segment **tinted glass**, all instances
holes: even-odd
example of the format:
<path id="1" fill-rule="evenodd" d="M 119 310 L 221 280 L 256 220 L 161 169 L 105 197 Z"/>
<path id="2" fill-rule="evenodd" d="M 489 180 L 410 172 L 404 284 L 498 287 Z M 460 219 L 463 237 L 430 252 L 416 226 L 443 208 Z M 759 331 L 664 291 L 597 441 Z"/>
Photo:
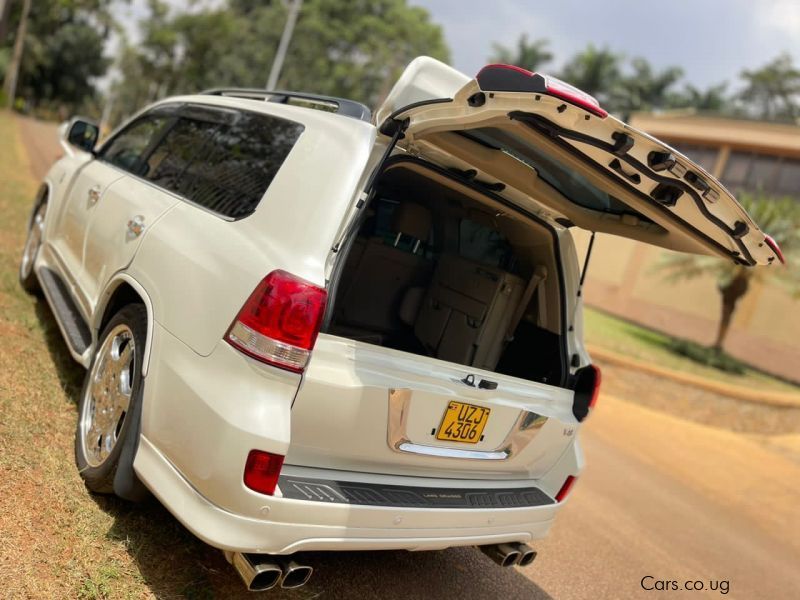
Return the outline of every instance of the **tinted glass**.
<path id="1" fill-rule="evenodd" d="M 511 270 L 510 262 L 513 255 L 513 249 L 505 237 L 499 232 L 489 227 L 464 218 L 459 224 L 459 253 L 462 257 L 494 267 L 499 267 Z"/>
<path id="2" fill-rule="evenodd" d="M 742 186 L 746 181 L 752 156 L 751 154 L 738 151 L 732 151 L 728 157 L 722 177 L 723 183 L 728 186 L 734 188 Z"/>
<path id="3" fill-rule="evenodd" d="M 718 148 L 693 144 L 673 144 L 677 150 L 702 167 L 709 173 L 713 174 L 719 152 Z"/>
<path id="4" fill-rule="evenodd" d="M 777 191 L 781 194 L 796 196 L 800 196 L 800 160 L 794 159 L 784 159 L 781 167 L 777 181 Z"/>
<path id="5" fill-rule="evenodd" d="M 208 151 L 207 147 L 220 125 L 212 122 L 181 118 L 169 131 L 164 138 L 149 156 L 142 168 L 142 175 L 154 183 L 176 193 L 181 193 L 181 179 L 190 164 L 196 159 L 201 160 L 203 153 Z"/>
<path id="6" fill-rule="evenodd" d="M 556 189 L 574 203 L 593 210 L 615 214 L 633 214 L 644 220 L 648 219 L 617 199 L 596 187 L 578 172 L 523 140 L 505 131 L 494 128 L 479 128 L 460 134 L 483 145 L 503 152 L 535 169 L 541 179 Z"/>
<path id="7" fill-rule="evenodd" d="M 211 130 L 208 124 L 198 125 L 199 130 L 210 134 L 209 139 L 188 163 L 179 175 L 179 192 L 188 199 L 211 210 L 232 218 L 241 218 L 253 212 L 303 130 L 303 125 L 273 117 L 249 113 L 243 113 L 232 123 L 220 124 Z"/>
<path id="8" fill-rule="evenodd" d="M 137 120 L 108 142 L 102 149 L 101 156 L 106 162 L 133 173 L 140 174 L 140 160 L 161 129 L 168 122 L 168 117 L 163 116 L 145 116 Z"/>
<path id="9" fill-rule="evenodd" d="M 753 190 L 769 190 L 774 187 L 779 161 L 778 157 L 765 155 L 754 155 L 752 161 L 746 182 L 748 187 Z"/>
<path id="10" fill-rule="evenodd" d="M 787 195 L 794 196 L 800 196 L 800 160 L 775 156 L 766 154 L 737 151 L 732 151 L 727 161 L 722 178 L 723 183 L 730 188 L 737 192 L 743 190 L 754 193 L 762 193 L 773 196 Z"/>

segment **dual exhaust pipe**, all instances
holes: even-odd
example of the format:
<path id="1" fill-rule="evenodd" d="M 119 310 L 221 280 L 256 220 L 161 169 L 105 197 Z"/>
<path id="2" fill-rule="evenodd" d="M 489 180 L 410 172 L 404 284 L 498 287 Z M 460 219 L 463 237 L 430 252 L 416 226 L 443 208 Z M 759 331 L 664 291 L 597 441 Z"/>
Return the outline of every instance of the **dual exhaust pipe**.
<path id="1" fill-rule="evenodd" d="M 527 545 L 522 543 L 508 543 L 492 545 L 485 545 L 479 546 L 480 550 L 500 566 L 507 567 L 518 565 L 523 567 L 531 564 L 537 556 L 537 552 Z"/>
<path id="2" fill-rule="evenodd" d="M 278 585 L 285 589 L 297 588 L 306 584 L 313 572 L 313 568 L 299 563 L 286 557 L 225 551 L 225 557 L 238 573 L 249 591 L 266 591 Z M 480 550 L 500 566 L 507 567 L 518 565 L 523 567 L 531 564 L 537 556 L 536 552 L 526 544 L 512 542 L 509 543 L 479 546 Z"/>
<path id="3" fill-rule="evenodd" d="M 297 588 L 306 584 L 313 572 L 312 567 L 298 563 L 287 557 L 243 553 L 224 551 L 225 556 L 240 576 L 249 591 L 266 591 L 278 585 L 285 589 Z"/>

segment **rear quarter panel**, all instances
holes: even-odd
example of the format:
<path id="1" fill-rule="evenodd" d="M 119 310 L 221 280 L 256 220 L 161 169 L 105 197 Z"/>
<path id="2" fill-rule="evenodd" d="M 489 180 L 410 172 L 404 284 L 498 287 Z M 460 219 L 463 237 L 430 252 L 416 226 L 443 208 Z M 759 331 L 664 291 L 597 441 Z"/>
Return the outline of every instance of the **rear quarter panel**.
<path id="1" fill-rule="evenodd" d="M 360 179 L 368 162 L 376 138 L 373 125 L 347 118 L 290 106 L 272 105 L 263 111 L 302 123 L 306 128 L 271 184 L 255 213 L 239 221 L 230 221 L 187 202 L 180 202 L 150 230 L 128 272 L 147 289 L 152 300 L 155 320 L 200 355 L 208 356 L 220 340 L 249 295 L 263 277 L 275 269 L 283 269 L 319 285 L 325 285 L 325 263 L 343 218 L 355 197 Z"/>

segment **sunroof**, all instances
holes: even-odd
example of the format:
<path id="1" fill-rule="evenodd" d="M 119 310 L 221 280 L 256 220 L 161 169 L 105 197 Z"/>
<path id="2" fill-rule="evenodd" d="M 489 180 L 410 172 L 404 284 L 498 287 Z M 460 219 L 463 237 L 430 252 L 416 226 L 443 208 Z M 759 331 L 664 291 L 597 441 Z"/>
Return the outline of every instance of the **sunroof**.
<path id="1" fill-rule="evenodd" d="M 575 204 L 593 210 L 617 215 L 630 214 L 644 220 L 648 219 L 621 201 L 595 186 L 579 172 L 567 166 L 552 156 L 540 150 L 526 141 L 505 130 L 489 127 L 459 132 L 463 136 L 482 145 L 502 152 L 536 170 L 540 178 L 558 191 Z"/>

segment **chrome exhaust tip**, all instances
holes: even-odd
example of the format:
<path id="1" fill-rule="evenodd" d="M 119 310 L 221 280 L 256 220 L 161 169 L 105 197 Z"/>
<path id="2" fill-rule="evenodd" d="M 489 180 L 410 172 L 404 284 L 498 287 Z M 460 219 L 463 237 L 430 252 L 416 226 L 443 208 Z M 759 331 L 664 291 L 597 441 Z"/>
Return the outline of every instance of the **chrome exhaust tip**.
<path id="1" fill-rule="evenodd" d="M 281 587 L 285 589 L 289 589 L 301 587 L 307 583 L 313 572 L 313 568 L 307 565 L 300 564 L 292 560 L 284 559 L 278 559 L 282 572 Z"/>
<path id="2" fill-rule="evenodd" d="M 524 567 L 530 565 L 535 559 L 537 555 L 537 552 L 527 545 L 522 543 L 517 543 L 519 544 L 515 544 L 516 549 L 520 552 L 520 557 L 517 563 L 519 566 Z"/>
<path id="3" fill-rule="evenodd" d="M 225 558 L 230 562 L 241 578 L 249 591 L 266 591 L 276 586 L 281 580 L 283 576 L 283 569 L 270 556 L 225 551 Z"/>
<path id="4" fill-rule="evenodd" d="M 518 563 L 521 557 L 521 553 L 514 544 L 497 544 L 493 545 L 483 545 L 479 546 L 480 550 L 490 558 L 497 564 L 503 567 L 510 567 Z"/>

